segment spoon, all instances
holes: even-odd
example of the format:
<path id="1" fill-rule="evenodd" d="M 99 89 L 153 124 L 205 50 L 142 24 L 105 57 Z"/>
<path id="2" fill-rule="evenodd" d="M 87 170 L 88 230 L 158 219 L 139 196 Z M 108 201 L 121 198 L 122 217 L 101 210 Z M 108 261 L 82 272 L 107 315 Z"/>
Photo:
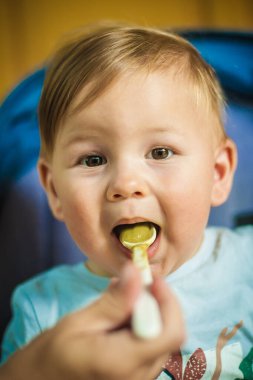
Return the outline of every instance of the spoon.
<path id="1" fill-rule="evenodd" d="M 133 226 L 125 227 L 120 234 L 120 240 L 122 244 L 132 252 L 132 259 L 134 263 L 140 270 L 142 277 L 143 289 L 135 305 L 132 316 L 132 327 L 136 336 L 146 339 L 157 337 L 161 332 L 162 328 L 162 324 L 159 306 L 156 300 L 148 290 L 148 286 L 152 284 L 152 275 L 148 260 L 147 249 L 156 239 L 156 230 L 152 224 L 148 223 L 141 223 Z"/>

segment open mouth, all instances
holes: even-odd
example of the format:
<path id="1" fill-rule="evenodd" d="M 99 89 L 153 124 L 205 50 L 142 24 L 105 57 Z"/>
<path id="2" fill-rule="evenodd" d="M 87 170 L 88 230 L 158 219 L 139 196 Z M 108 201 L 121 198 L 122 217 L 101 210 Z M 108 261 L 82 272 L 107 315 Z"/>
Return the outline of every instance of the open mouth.
<path id="1" fill-rule="evenodd" d="M 160 227 L 156 224 L 152 222 L 140 222 L 138 223 L 126 224 L 122 224 L 117 226 L 113 228 L 113 233 L 116 237 L 120 243 L 121 244 L 122 244 L 120 241 L 120 235 L 122 231 L 126 228 L 138 226 L 145 225 L 153 226 L 155 228 L 156 232 L 156 240 L 160 232 Z"/>

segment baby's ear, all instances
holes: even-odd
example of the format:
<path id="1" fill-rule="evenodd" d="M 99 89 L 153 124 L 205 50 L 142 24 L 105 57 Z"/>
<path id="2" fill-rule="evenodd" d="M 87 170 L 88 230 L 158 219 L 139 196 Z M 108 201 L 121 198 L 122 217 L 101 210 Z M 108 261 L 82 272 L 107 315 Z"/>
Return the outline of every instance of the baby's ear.
<path id="1" fill-rule="evenodd" d="M 60 199 L 59 198 L 55 188 L 53 179 L 51 166 L 49 162 L 44 158 L 40 157 L 37 165 L 40 181 L 46 193 L 48 200 L 49 205 L 52 212 L 56 219 L 63 221 L 63 213 Z"/>
<path id="2" fill-rule="evenodd" d="M 214 179 L 211 200 L 211 206 L 218 206 L 224 203 L 227 199 L 230 193 L 232 187 L 234 175 L 237 165 L 237 149 L 235 143 L 231 139 L 227 138 L 222 144 L 220 144 L 215 153 Z"/>

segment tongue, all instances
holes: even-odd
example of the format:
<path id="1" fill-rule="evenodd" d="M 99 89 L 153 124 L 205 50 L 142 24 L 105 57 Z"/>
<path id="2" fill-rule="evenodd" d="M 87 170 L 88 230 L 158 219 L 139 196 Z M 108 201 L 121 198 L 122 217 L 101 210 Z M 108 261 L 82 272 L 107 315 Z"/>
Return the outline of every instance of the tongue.
<path id="1" fill-rule="evenodd" d="M 123 228 L 120 233 L 120 240 L 123 244 L 123 242 L 136 243 L 140 243 L 147 241 L 152 235 L 152 227 L 151 223 L 139 223 L 132 225 L 128 225 Z"/>

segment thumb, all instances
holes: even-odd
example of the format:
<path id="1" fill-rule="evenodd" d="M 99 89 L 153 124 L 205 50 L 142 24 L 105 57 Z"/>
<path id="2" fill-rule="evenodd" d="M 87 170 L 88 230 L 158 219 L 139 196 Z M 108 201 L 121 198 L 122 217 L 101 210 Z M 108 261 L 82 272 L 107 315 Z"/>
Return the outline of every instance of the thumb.
<path id="1" fill-rule="evenodd" d="M 98 309 L 96 309 L 99 314 L 100 318 L 98 318 L 97 325 L 102 330 L 111 330 L 117 328 L 129 319 L 133 309 L 133 307 L 141 291 L 142 287 L 141 277 L 138 269 L 130 262 L 124 267 L 118 279 L 114 279 L 107 290 L 97 302 Z"/>
<path id="2" fill-rule="evenodd" d="M 76 328 L 79 324 L 79 320 L 83 330 L 85 330 L 84 325 L 90 333 L 95 332 L 113 330 L 127 322 L 130 317 L 134 305 L 141 291 L 142 285 L 139 270 L 129 261 L 124 267 L 118 279 L 114 278 L 108 288 L 99 299 L 94 302 L 87 307 L 81 310 L 76 313 L 76 320 L 75 322 Z"/>

